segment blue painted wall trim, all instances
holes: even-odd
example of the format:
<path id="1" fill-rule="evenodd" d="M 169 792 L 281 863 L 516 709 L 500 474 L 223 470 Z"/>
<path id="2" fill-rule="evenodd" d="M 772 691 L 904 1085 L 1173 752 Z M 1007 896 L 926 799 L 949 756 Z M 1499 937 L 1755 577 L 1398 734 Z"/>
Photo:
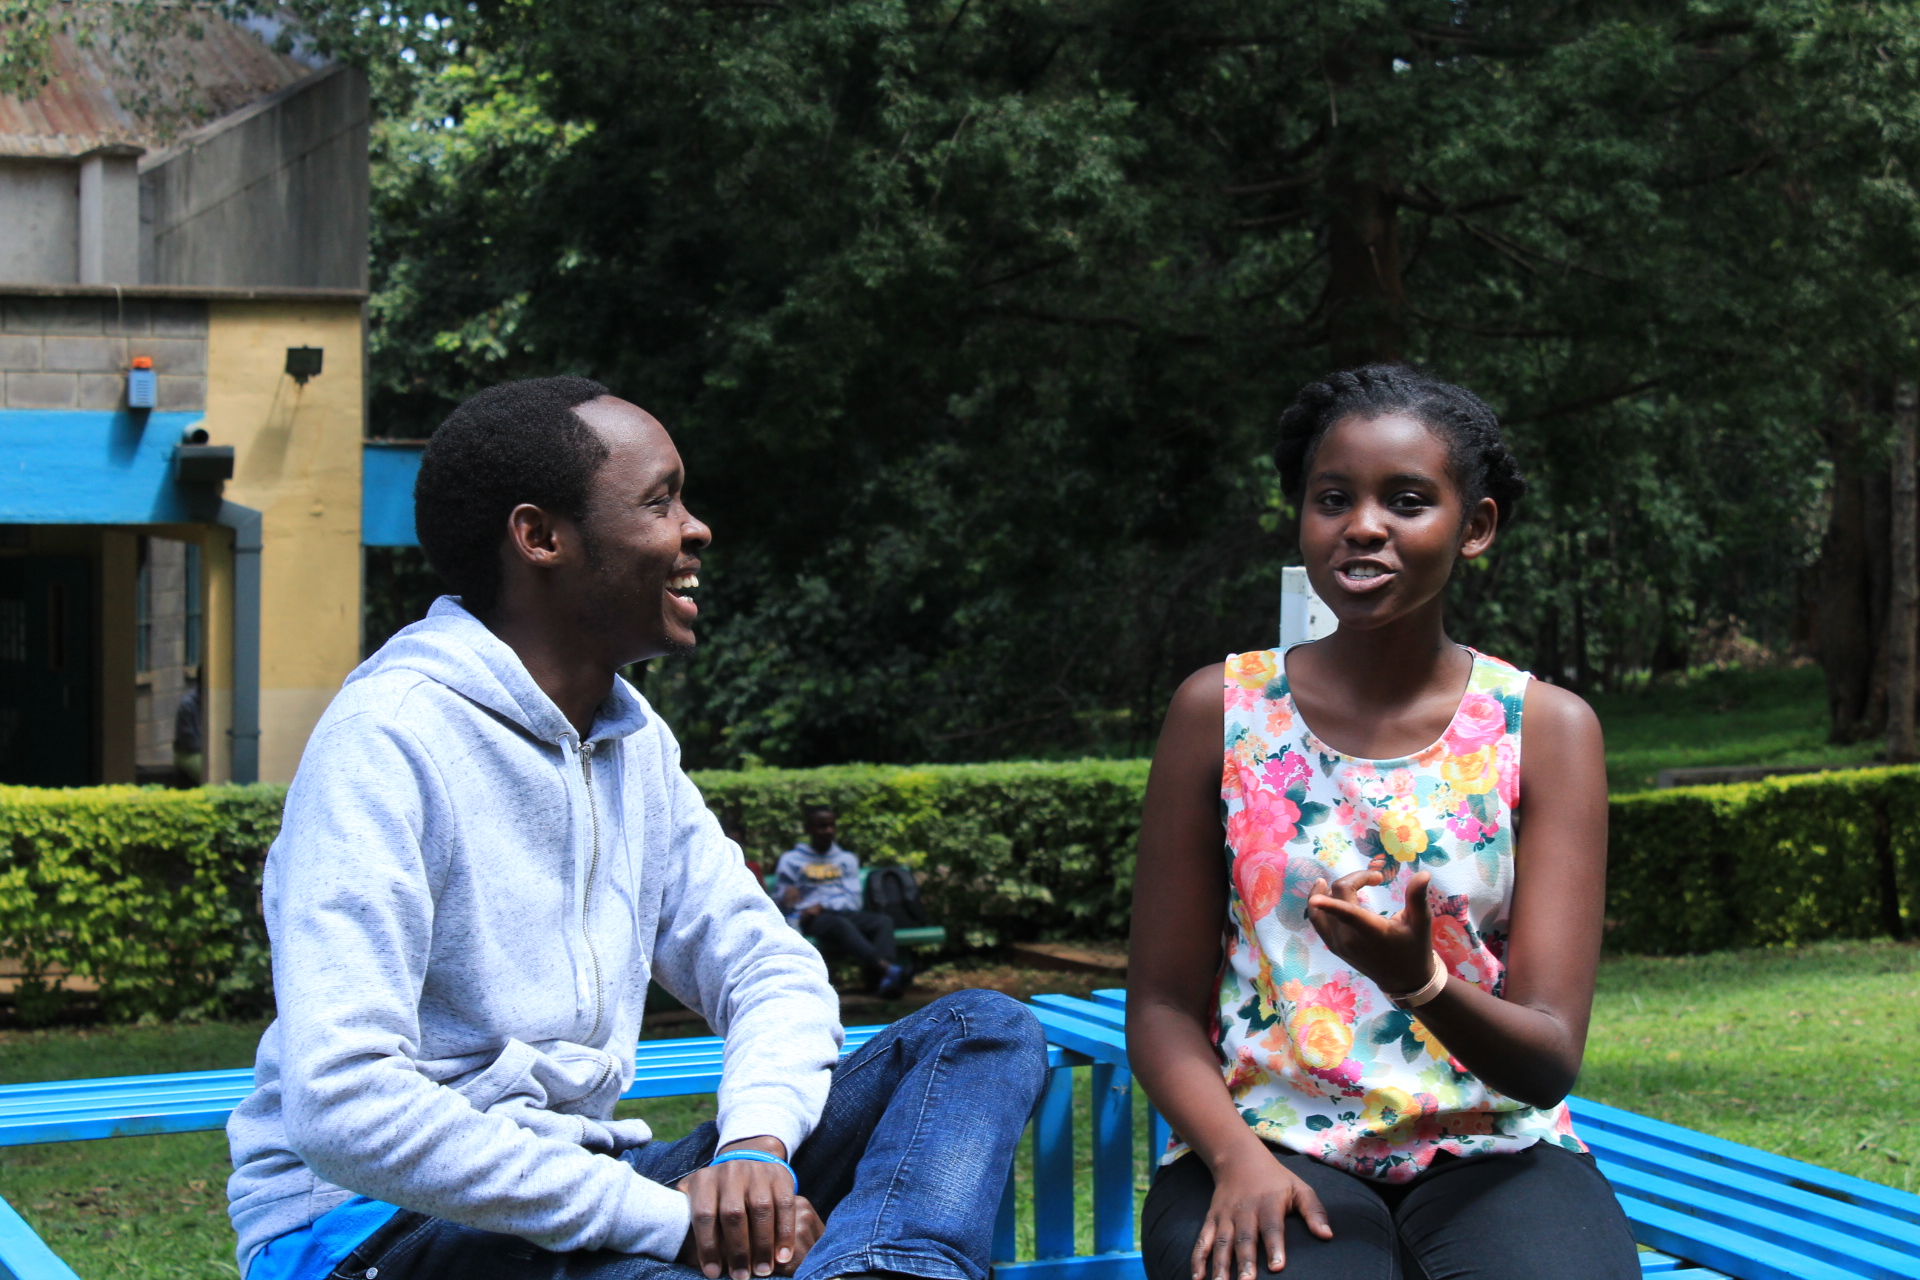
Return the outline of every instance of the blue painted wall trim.
<path id="1" fill-rule="evenodd" d="M 0 409 L 0 523 L 47 524 L 133 524 L 209 521 L 216 514 L 220 499 L 214 486 L 184 488 L 173 479 L 173 453 L 186 428 L 204 419 L 200 412 L 95 411 Z"/>
<path id="2" fill-rule="evenodd" d="M 406 547 L 419 545 L 414 522 L 413 492 L 421 461 L 424 443 L 393 443 L 369 441 L 363 447 L 362 543 L 370 547 Z"/>

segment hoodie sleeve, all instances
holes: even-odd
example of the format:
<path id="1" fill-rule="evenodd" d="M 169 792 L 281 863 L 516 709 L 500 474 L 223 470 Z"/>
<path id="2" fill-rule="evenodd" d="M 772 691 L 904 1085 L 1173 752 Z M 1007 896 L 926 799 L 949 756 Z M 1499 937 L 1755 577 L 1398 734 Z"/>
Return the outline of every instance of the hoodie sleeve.
<path id="1" fill-rule="evenodd" d="M 684 1242 L 690 1216 L 684 1195 L 638 1176 L 628 1165 L 570 1143 L 539 1136 L 504 1116 L 484 1112 L 419 1071 L 420 1001 L 433 935 L 436 876 L 434 816 L 453 812 L 453 801 L 428 756 L 404 729 L 380 716 L 365 713 L 323 725 L 308 747 L 268 863 L 264 889 L 283 1051 L 281 1114 L 288 1146 L 315 1175 L 348 1191 L 484 1230 L 513 1234 L 555 1251 L 607 1249 L 671 1260 Z"/>
<path id="2" fill-rule="evenodd" d="M 663 896 L 653 960 L 656 981 L 701 1015 L 726 1042 L 717 1113 L 721 1143 L 763 1134 L 781 1139 L 791 1154 L 812 1131 L 822 1112 L 842 1039 L 837 998 L 819 953 L 791 927 L 751 874 L 693 783 L 681 769 L 676 746 L 664 762 L 669 787 L 674 875 Z"/>

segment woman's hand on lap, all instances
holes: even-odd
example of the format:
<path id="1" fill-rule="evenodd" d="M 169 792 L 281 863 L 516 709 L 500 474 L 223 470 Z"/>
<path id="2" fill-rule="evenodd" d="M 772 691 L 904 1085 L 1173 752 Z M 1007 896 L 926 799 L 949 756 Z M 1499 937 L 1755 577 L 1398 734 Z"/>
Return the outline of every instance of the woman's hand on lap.
<path id="1" fill-rule="evenodd" d="M 1312 1188 L 1273 1157 L 1264 1147 L 1253 1147 L 1244 1158 L 1222 1163 L 1214 1168 L 1215 1188 L 1207 1217 L 1197 1237 L 1191 1259 L 1191 1280 L 1251 1280 L 1259 1274 L 1261 1253 L 1264 1248 L 1267 1270 L 1277 1272 L 1285 1268 L 1285 1219 L 1289 1213 L 1298 1213 L 1311 1233 L 1321 1239 L 1331 1239 L 1333 1234 L 1324 1208 Z"/>
<path id="2" fill-rule="evenodd" d="M 1417 991 L 1431 978 L 1432 930 L 1428 888 L 1430 873 L 1423 871 L 1414 874 L 1407 883 L 1405 907 L 1391 917 L 1382 917 L 1358 902 L 1360 890 L 1383 883 L 1380 871 L 1368 870 L 1345 875 L 1329 886 L 1324 879 L 1315 883 L 1307 908 L 1309 920 L 1329 949 L 1389 993 L 1402 994 Z"/>

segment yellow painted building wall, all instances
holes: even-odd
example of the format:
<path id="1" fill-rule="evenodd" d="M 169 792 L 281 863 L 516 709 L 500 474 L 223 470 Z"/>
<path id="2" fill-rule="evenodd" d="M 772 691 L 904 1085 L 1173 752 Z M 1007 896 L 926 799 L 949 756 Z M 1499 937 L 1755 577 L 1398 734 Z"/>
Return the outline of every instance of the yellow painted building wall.
<path id="1" fill-rule="evenodd" d="M 235 475 L 225 486 L 224 498 L 263 512 L 259 779 L 290 782 L 314 723 L 359 660 L 361 588 L 361 443 L 364 431 L 363 318 L 359 302 L 323 301 L 217 301 L 210 304 L 205 425 L 212 443 L 235 446 Z M 231 768 L 232 651 L 226 632 L 232 622 L 231 556 L 217 553 L 207 558 L 209 641 L 207 682 L 208 778 L 224 781 Z M 288 347 L 322 347 L 324 371 L 301 386 L 284 372 Z"/>

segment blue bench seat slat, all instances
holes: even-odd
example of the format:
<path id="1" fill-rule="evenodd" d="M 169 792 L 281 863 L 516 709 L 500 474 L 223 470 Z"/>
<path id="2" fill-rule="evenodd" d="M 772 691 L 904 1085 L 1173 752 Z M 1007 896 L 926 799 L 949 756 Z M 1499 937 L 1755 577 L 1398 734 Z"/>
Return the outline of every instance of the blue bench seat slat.
<path id="1" fill-rule="evenodd" d="M 1715 1224 L 1642 1200 L 1622 1196 L 1621 1203 L 1637 1240 L 1746 1280 L 1859 1280 L 1860 1274 L 1750 1236 L 1737 1230 Z M 1684 1277 L 1684 1270 L 1668 1274 Z"/>
<path id="2" fill-rule="evenodd" d="M 1754 1249 L 1765 1243 L 1789 1250 L 1812 1262 L 1835 1268 L 1834 1274 L 1883 1280 L 1920 1280 L 1920 1259 L 1771 1208 L 1712 1192 L 1599 1158 L 1599 1165 L 1631 1219 L 1637 1205 L 1651 1205 L 1682 1215 L 1702 1225 L 1737 1232 Z M 1683 1255 L 1706 1261 L 1694 1247 L 1680 1250 Z"/>
<path id="3" fill-rule="evenodd" d="M 1124 1033 L 1125 1025 L 1125 1013 L 1124 1008 L 1069 996 L 1048 994 L 1032 997 L 1032 1004 L 1038 1007 L 1056 1010 L 1067 1015 Z"/>
<path id="4" fill-rule="evenodd" d="M 1920 1230 L 1907 1222 L 1871 1212 L 1860 1207 L 1665 1148 L 1643 1143 L 1612 1130 L 1588 1130 L 1584 1138 L 1602 1166 L 1628 1168 L 1725 1197 L 1767 1207 L 1789 1209 L 1796 1215 L 1913 1258 L 1920 1257 Z"/>
<path id="5" fill-rule="evenodd" d="M 1080 1052 L 1095 1060 L 1122 1066 L 1127 1065 L 1124 1032 L 1063 1013 L 1053 1008 L 1038 1005 L 1033 1011 L 1051 1043 Z"/>
<path id="6" fill-rule="evenodd" d="M 1724 1166 L 1920 1225 L 1920 1197 L 1861 1179 L 1602 1104 L 1571 1096 L 1568 1100 L 1579 1133 L 1604 1130 L 1622 1133 L 1638 1141 L 1662 1146 Z"/>
<path id="7" fill-rule="evenodd" d="M 1124 1009 L 1126 1002 L 1126 990 L 1122 988 L 1104 988 L 1094 990 L 1091 994 L 1091 1001 Z"/>

